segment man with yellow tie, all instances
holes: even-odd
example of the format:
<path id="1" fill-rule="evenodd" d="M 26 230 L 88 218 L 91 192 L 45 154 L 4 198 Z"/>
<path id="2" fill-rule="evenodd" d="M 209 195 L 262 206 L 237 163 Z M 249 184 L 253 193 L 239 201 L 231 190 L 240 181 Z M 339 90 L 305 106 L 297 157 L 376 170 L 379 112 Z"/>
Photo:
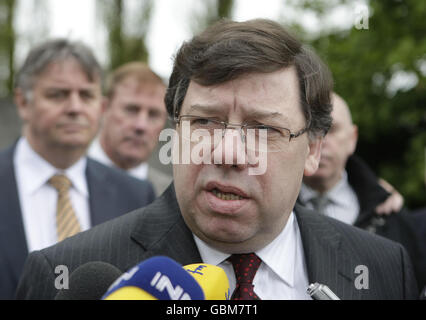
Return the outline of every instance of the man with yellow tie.
<path id="1" fill-rule="evenodd" d="M 0 299 L 12 299 L 25 259 L 29 252 L 47 247 L 98 224 L 150 203 L 155 198 L 153 188 L 149 182 L 136 180 L 123 173 L 105 166 L 85 156 L 87 148 L 97 132 L 101 115 L 104 107 L 101 89 L 102 71 L 100 66 L 90 49 L 85 44 L 58 39 L 43 43 L 31 50 L 17 76 L 15 88 L 15 101 L 23 126 L 22 136 L 14 145 L 0 153 L 0 236 Z"/>

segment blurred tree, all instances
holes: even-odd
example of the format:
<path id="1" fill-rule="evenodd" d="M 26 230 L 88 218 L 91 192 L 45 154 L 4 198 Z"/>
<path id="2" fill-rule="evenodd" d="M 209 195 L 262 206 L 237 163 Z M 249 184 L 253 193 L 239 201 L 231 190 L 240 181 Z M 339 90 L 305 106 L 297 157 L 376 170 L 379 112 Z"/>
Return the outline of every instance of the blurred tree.
<path id="1" fill-rule="evenodd" d="M 0 2 L 0 97 L 5 97 L 11 94 L 13 90 L 14 62 L 15 42 L 15 32 L 13 24 L 15 15 L 16 1 L 14 0 L 4 0 Z"/>
<path id="2" fill-rule="evenodd" d="M 127 0 L 98 0 L 97 4 L 102 13 L 101 16 L 108 33 L 109 69 L 113 69 L 124 63 L 131 61 L 148 61 L 148 52 L 145 41 L 150 21 L 151 13 L 153 4 L 153 0 L 126 1 Z"/>
<path id="3" fill-rule="evenodd" d="M 304 34 L 305 38 L 310 40 L 311 44 L 327 63 L 333 73 L 336 91 L 349 103 L 355 123 L 359 126 L 359 140 L 357 152 L 368 162 L 378 175 L 386 179 L 403 194 L 409 207 L 417 207 L 426 205 L 425 177 L 426 127 L 426 1 L 406 0 L 372 1 L 362 9 L 354 7 L 360 2 L 344 0 L 328 2 L 323 0 L 313 1 L 305 1 L 291 3 L 315 12 L 322 23 L 327 24 L 328 14 L 335 5 L 352 5 L 352 14 L 346 18 L 353 21 L 352 28 L 343 30 L 323 30 L 313 39 Z M 298 24 L 296 30 L 304 30 Z"/>
<path id="4" fill-rule="evenodd" d="M 218 20 L 222 18 L 231 18 L 234 2 L 233 0 L 205 0 L 201 2 L 202 4 L 202 9 L 203 13 L 194 19 L 192 22 L 194 32 L 197 33 L 203 30 L 208 26 L 212 24 Z"/>

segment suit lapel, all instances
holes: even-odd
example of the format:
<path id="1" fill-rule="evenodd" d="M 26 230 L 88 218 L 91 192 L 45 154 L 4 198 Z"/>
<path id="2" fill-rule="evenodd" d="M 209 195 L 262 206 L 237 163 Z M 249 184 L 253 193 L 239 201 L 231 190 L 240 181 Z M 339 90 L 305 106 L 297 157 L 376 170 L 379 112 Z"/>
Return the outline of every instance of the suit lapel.
<path id="1" fill-rule="evenodd" d="M 184 265 L 202 261 L 191 232 L 183 220 L 176 198 L 173 184 L 171 184 L 161 197 L 145 209 L 131 234 L 132 239 L 141 245 L 146 251 L 144 258 L 146 258 L 157 255 L 164 255 L 169 257 Z"/>
<path id="2" fill-rule="evenodd" d="M 6 264 L 9 262 L 13 274 L 18 280 L 24 264 L 28 251 L 22 217 L 15 176 L 15 172 L 13 164 L 13 156 L 16 144 L 14 146 L 4 151 L 0 156 L 0 179 L 1 183 L 0 200 L 2 207 L 1 211 L 0 240 L 1 251 L 5 254 Z"/>
<path id="3" fill-rule="evenodd" d="M 344 246 L 341 234 L 336 231 L 327 219 L 310 210 L 308 210 L 296 205 L 295 210 L 301 234 L 305 255 L 305 259 L 308 272 L 309 283 L 316 282 L 327 285 L 340 299 L 359 299 L 361 294 L 361 290 L 356 290 L 354 283 L 354 277 L 355 257 L 351 257 L 342 247 Z"/>
<path id="4" fill-rule="evenodd" d="M 356 290 L 354 283 L 354 259 L 347 254 L 342 248 L 342 241 L 341 236 L 333 227 L 327 219 L 297 205 L 295 211 L 302 238 L 309 281 L 311 283 L 317 282 L 328 286 L 340 299 L 359 299 L 361 294 L 360 290 Z M 139 219 L 131 233 L 131 238 L 145 250 L 142 260 L 157 255 L 165 255 L 184 265 L 202 261 L 191 232 L 182 218 L 176 198 L 173 183 L 161 197 L 145 209 L 144 213 L 140 215 Z"/>
<path id="5" fill-rule="evenodd" d="M 94 226 L 117 217 L 117 210 L 114 205 L 116 202 L 116 191 L 112 188 L 105 175 L 105 171 L 99 169 L 96 164 L 92 159 L 88 158 L 87 160 L 86 175 L 89 193 L 89 202 L 91 221 L 91 225 Z"/>

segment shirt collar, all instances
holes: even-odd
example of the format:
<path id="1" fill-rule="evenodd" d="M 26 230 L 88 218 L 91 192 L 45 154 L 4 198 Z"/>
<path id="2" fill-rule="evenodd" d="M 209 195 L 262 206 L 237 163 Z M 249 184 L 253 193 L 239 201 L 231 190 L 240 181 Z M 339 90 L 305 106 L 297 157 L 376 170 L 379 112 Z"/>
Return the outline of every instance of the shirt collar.
<path id="1" fill-rule="evenodd" d="M 104 164 L 108 166 L 115 166 L 115 165 L 111 159 L 110 159 L 102 148 L 100 144 L 99 138 L 96 138 L 92 143 L 89 148 L 88 152 L 89 156 Z"/>
<path id="2" fill-rule="evenodd" d="M 22 191 L 27 194 L 31 194 L 46 184 L 51 177 L 56 174 L 64 174 L 70 179 L 74 188 L 86 197 L 88 196 L 88 189 L 85 177 L 85 172 L 87 161 L 86 157 L 83 157 L 77 161 L 74 165 L 65 170 L 58 169 L 53 166 L 32 149 L 26 138 L 21 137 L 17 143 L 16 152 L 16 163 L 19 169 L 21 177 L 25 177 L 25 183 L 22 185 L 23 189 Z"/>
<path id="3" fill-rule="evenodd" d="M 279 235 L 270 243 L 265 247 L 255 252 L 262 261 L 266 265 L 291 287 L 295 286 L 294 285 L 295 272 L 294 267 L 296 259 L 298 243 L 297 245 L 298 237 L 297 238 L 298 226 L 293 211 L 289 216 L 287 223 Z M 193 235 L 201 257 L 204 263 L 215 265 L 218 265 L 226 260 L 230 255 L 222 252 L 210 246 L 196 236 Z"/>
<path id="4" fill-rule="evenodd" d="M 102 147 L 100 143 L 98 138 L 92 142 L 89 150 L 89 154 L 91 157 L 108 166 L 112 166 L 118 168 L 105 152 Z M 140 179 L 147 179 L 148 175 L 148 163 L 145 162 L 135 167 L 128 170 L 127 171 L 129 174 Z"/>
<path id="5" fill-rule="evenodd" d="M 128 172 L 131 175 L 140 179 L 147 179 L 148 173 L 148 163 L 142 163 L 136 167 L 129 169 Z"/>
<path id="6" fill-rule="evenodd" d="M 346 204 L 345 200 L 340 196 L 342 191 L 349 187 L 347 171 L 343 169 L 342 176 L 336 185 L 331 189 L 325 193 L 329 200 L 335 203 Z M 301 190 L 299 196 L 302 203 L 306 204 L 319 195 L 319 192 L 313 189 L 304 183 L 302 183 Z"/>

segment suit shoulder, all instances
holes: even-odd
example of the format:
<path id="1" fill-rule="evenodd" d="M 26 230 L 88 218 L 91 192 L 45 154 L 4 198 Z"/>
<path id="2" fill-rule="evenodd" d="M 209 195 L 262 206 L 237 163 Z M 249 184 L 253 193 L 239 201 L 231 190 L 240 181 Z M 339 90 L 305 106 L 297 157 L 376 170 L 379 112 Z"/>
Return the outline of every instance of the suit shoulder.
<path id="1" fill-rule="evenodd" d="M 398 243 L 389 239 L 367 231 L 358 227 L 346 224 L 342 222 L 332 218 L 326 217 L 331 225 L 345 238 L 345 240 L 357 245 L 369 246 L 380 247 L 387 250 L 397 250 L 399 251 L 402 246 Z"/>
<path id="2" fill-rule="evenodd" d="M 107 166 L 89 157 L 88 160 L 88 170 L 92 171 L 96 174 L 104 176 L 107 181 L 113 181 L 121 186 L 128 186 L 128 188 L 136 188 L 140 191 L 145 189 L 150 191 L 153 190 L 152 184 L 146 180 L 141 180 L 133 177 L 128 174 L 124 171 L 120 169 L 112 167 Z"/>

